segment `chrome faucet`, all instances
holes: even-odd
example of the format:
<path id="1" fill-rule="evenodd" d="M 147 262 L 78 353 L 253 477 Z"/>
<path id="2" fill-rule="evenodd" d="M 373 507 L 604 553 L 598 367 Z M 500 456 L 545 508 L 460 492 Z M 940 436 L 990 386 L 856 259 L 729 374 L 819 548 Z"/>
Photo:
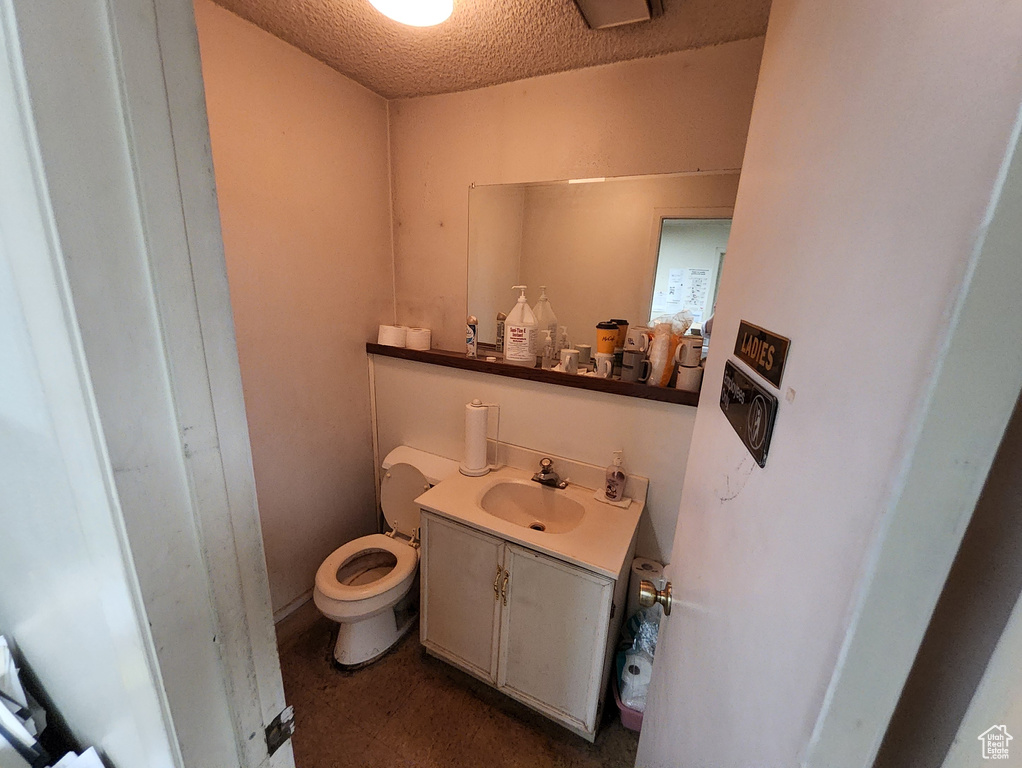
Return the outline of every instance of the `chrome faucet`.
<path id="1" fill-rule="evenodd" d="M 553 461 L 549 458 L 543 458 L 540 462 L 540 472 L 533 475 L 532 480 L 543 485 L 548 487 L 562 489 L 567 486 L 567 481 L 562 481 L 558 473 L 552 470 Z"/>

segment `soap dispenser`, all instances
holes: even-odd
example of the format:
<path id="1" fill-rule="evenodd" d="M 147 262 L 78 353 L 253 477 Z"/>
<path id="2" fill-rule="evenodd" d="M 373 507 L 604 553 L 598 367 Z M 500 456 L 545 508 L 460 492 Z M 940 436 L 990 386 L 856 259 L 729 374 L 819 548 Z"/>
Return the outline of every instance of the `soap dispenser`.
<path id="1" fill-rule="evenodd" d="M 614 457 L 611 465 L 606 468 L 605 498 L 609 501 L 621 501 L 624 497 L 625 488 L 627 477 L 624 470 L 623 463 L 623 451 L 619 450 L 613 452 Z"/>
<path id="2" fill-rule="evenodd" d="M 541 295 L 537 303 L 533 308 L 533 312 L 536 320 L 538 334 L 548 330 L 555 345 L 553 352 L 555 357 L 559 356 L 560 348 L 558 345 L 559 338 L 558 331 L 558 321 L 546 294 L 546 286 L 540 286 Z"/>
<path id="3" fill-rule="evenodd" d="M 533 368 L 536 364 L 537 347 L 536 338 L 537 324 L 535 316 L 528 304 L 525 294 L 526 286 L 519 285 L 512 288 L 521 291 L 521 295 L 505 321 L 505 342 L 504 358 L 506 362 L 525 367 Z"/>

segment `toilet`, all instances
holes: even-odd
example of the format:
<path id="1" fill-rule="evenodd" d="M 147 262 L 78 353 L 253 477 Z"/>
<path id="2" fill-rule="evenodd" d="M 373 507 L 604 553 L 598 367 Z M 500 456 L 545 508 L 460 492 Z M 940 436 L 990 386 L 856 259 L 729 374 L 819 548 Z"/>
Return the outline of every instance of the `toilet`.
<path id="1" fill-rule="evenodd" d="M 320 613 L 340 624 L 333 657 L 344 667 L 363 666 L 380 657 L 410 630 L 418 613 L 419 509 L 414 500 L 433 485 L 457 471 L 457 462 L 406 446 L 399 446 L 390 452 L 382 462 L 381 505 L 389 529 L 386 534 L 373 534 L 356 539 L 333 551 L 320 566 L 315 577 L 314 601 Z"/>

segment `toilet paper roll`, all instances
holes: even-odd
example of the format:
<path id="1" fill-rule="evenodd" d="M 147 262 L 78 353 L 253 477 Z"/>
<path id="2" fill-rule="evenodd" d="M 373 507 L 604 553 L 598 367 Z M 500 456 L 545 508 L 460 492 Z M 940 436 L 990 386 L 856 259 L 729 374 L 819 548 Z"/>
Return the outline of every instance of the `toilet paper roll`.
<path id="1" fill-rule="evenodd" d="M 641 608 L 638 602 L 640 583 L 644 579 L 654 582 L 658 589 L 662 587 L 661 582 L 663 575 L 663 565 L 653 560 L 642 558 L 634 558 L 631 567 L 626 605 L 625 621 Z"/>
<path id="2" fill-rule="evenodd" d="M 641 712 L 645 710 L 647 695 L 652 673 L 652 660 L 643 652 L 628 652 L 626 656 L 621 675 L 621 700 L 626 707 Z"/>
<path id="3" fill-rule="evenodd" d="M 406 342 L 406 330 L 405 326 L 379 325 L 378 344 L 396 347 L 404 347 Z"/>
<path id="4" fill-rule="evenodd" d="M 405 345 L 407 348 L 415 350 L 429 350 L 431 343 L 431 331 L 427 328 L 409 328 L 407 331 Z"/>
<path id="5" fill-rule="evenodd" d="M 465 456 L 464 461 L 460 466 L 460 471 L 464 474 L 470 476 L 480 476 L 488 472 L 487 453 L 487 441 L 486 437 L 488 417 L 488 407 L 477 400 L 465 405 Z"/>

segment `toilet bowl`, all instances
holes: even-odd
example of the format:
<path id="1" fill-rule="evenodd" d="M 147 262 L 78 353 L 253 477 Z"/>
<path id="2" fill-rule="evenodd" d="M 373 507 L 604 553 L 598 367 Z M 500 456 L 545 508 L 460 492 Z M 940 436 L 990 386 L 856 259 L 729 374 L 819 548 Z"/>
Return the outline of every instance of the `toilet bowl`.
<path id="1" fill-rule="evenodd" d="M 326 558 L 317 571 L 313 593 L 314 602 L 323 615 L 340 624 L 334 651 L 335 660 L 344 667 L 362 666 L 380 657 L 410 630 L 418 613 L 419 509 L 414 500 L 432 485 L 457 471 L 457 462 L 401 445 L 389 453 L 382 463 L 381 506 L 389 529 L 386 534 L 373 534 L 356 539 L 336 549 Z"/>

